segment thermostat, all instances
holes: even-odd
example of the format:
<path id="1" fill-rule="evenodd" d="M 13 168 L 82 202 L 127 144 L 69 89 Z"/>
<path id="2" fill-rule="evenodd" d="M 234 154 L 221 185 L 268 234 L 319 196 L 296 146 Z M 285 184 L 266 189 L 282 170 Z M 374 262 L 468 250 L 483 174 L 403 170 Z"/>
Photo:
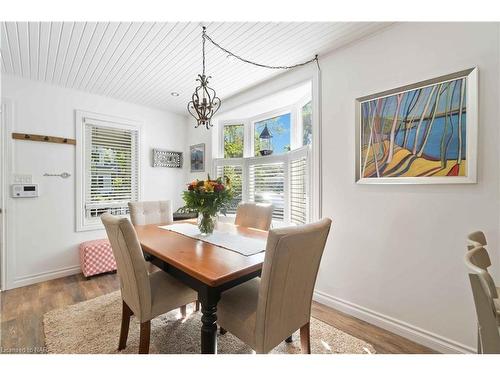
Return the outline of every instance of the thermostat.
<path id="1" fill-rule="evenodd" d="M 13 184 L 12 187 L 12 197 L 15 198 L 24 198 L 37 197 L 39 194 L 38 188 L 38 184 Z"/>

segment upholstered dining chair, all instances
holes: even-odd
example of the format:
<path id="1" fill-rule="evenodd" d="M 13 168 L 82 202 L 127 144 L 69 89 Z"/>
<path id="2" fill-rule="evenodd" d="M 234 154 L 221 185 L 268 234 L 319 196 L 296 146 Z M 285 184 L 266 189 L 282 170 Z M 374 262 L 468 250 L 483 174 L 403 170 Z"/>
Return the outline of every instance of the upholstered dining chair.
<path id="1" fill-rule="evenodd" d="M 465 263 L 468 269 L 471 286 L 475 305 L 478 324 L 478 354 L 500 353 L 500 316 L 498 300 L 493 297 L 493 290 L 496 294 L 496 289 L 491 287 L 492 283 L 494 285 L 492 278 L 486 270 L 479 266 L 475 260 L 484 248 L 479 246 L 465 253 Z"/>
<path id="2" fill-rule="evenodd" d="M 166 225 L 173 223 L 173 214 L 172 205 L 170 200 L 163 201 L 144 201 L 130 202 L 128 203 L 131 221 L 133 225 L 161 224 Z M 181 306 L 180 310 L 183 317 L 185 317 L 187 313 L 187 306 Z M 199 312 L 199 302 L 196 300 L 194 310 Z"/>
<path id="3" fill-rule="evenodd" d="M 482 231 L 476 231 L 468 235 L 468 242 L 467 246 L 468 250 L 479 248 L 481 249 L 474 252 L 471 259 L 476 266 L 481 268 L 489 273 L 488 268 L 492 265 L 490 257 L 488 252 L 486 248 L 487 242 L 485 235 Z M 500 287 L 495 286 L 492 278 L 490 276 L 492 285 L 490 285 L 491 290 L 493 298 L 497 298 L 500 294 Z"/>
<path id="4" fill-rule="evenodd" d="M 235 224 L 240 226 L 253 228 L 263 230 L 268 230 L 271 226 L 272 221 L 273 207 L 271 204 L 253 203 L 240 203 L 237 208 L 236 216 L 235 220 Z"/>
<path id="5" fill-rule="evenodd" d="M 172 205 L 170 199 L 165 201 L 149 201 L 129 202 L 128 204 L 130 213 L 130 217 L 133 225 L 162 224 L 166 225 L 173 223 L 173 216 Z"/>
<path id="6" fill-rule="evenodd" d="M 310 353 L 310 316 L 313 291 L 320 262 L 332 221 L 327 218 L 315 223 L 294 227 L 274 229 L 269 232 L 261 278 L 256 278 L 223 292 L 217 308 L 218 323 L 227 330 L 251 347 L 258 353 L 267 353 L 298 329 L 300 329 L 301 346 L 303 353 Z"/>
<path id="7" fill-rule="evenodd" d="M 123 304 L 121 330 L 118 350 L 125 349 L 127 340 L 130 320 L 131 315 L 135 315 L 140 322 L 140 339 L 139 354 L 147 354 L 149 351 L 151 320 L 160 315 L 196 300 L 197 295 L 195 291 L 163 272 L 148 273 L 140 244 L 135 231 L 128 218 L 119 218 L 107 213 L 100 216 L 104 225 L 116 260 Z"/>

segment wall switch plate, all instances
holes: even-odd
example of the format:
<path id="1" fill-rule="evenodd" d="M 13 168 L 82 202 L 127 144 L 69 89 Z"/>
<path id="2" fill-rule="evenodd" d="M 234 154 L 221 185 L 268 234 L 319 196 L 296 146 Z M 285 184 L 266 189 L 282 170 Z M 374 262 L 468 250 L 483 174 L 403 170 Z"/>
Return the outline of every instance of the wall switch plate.
<path id="1" fill-rule="evenodd" d="M 17 184 L 31 184 L 32 182 L 32 175 L 18 174 L 14 174 L 14 183 Z"/>

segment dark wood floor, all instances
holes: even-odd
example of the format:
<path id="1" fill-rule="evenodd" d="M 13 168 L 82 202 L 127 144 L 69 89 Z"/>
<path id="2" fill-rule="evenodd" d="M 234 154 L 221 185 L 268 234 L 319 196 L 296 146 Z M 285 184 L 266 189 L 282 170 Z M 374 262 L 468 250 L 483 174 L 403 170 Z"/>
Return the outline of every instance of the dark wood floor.
<path id="1" fill-rule="evenodd" d="M 103 295 L 119 289 L 119 282 L 116 274 L 108 274 L 94 277 L 88 280 L 81 275 L 70 276 L 4 292 L 0 296 L 1 307 L 0 312 L 0 353 L 19 352 L 44 352 L 44 337 L 42 321 L 44 313 L 59 308 Z M 434 353 L 430 349 L 358 319 L 318 303 L 314 303 L 312 315 L 317 318 L 343 331 L 361 339 L 373 345 L 377 353 Z"/>

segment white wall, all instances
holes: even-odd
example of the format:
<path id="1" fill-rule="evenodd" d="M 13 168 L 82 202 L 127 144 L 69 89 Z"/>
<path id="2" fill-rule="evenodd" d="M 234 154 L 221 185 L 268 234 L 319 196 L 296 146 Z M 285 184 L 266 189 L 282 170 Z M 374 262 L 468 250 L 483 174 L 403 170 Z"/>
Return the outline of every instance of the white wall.
<path id="1" fill-rule="evenodd" d="M 329 243 L 324 255 L 317 284 L 318 297 L 321 301 L 376 322 L 441 350 L 472 350 L 476 343 L 475 313 L 468 279 L 463 262 L 466 234 L 479 229 L 486 231 L 497 277 L 499 265 L 498 241 L 499 233 L 499 114 L 498 109 L 499 87 L 499 24 L 447 23 L 426 23 L 422 24 L 401 24 L 321 60 L 323 109 L 323 215 L 332 217 L 334 221 Z M 354 125 L 354 98 L 450 73 L 474 66 L 479 67 L 479 128 L 478 185 L 448 185 L 368 186 L 354 184 Z"/>
<path id="2" fill-rule="evenodd" d="M 32 174 L 33 182 L 39 184 L 41 197 L 33 199 L 7 199 L 7 289 L 51 278 L 79 272 L 78 244 L 86 240 L 106 237 L 104 231 L 75 232 L 75 146 L 67 145 L 11 140 L 9 131 L 6 141 L 11 148 L 8 162 L 12 173 L 8 177 L 12 183 L 12 174 Z M 182 205 L 181 194 L 186 178 L 186 169 L 152 168 L 151 159 L 152 148 L 161 148 L 176 151 L 184 151 L 186 141 L 185 132 L 187 121 L 184 116 L 68 89 L 61 88 L 12 76 L 3 75 L 2 97 L 7 98 L 12 105 L 13 111 L 11 131 L 75 138 L 75 109 L 134 119 L 142 122 L 141 145 L 142 200 L 172 199 L 175 208 Z M 60 173 L 64 171 L 71 173 L 71 178 L 42 177 L 44 173 Z M 188 157 L 184 166 L 189 164 Z"/>

